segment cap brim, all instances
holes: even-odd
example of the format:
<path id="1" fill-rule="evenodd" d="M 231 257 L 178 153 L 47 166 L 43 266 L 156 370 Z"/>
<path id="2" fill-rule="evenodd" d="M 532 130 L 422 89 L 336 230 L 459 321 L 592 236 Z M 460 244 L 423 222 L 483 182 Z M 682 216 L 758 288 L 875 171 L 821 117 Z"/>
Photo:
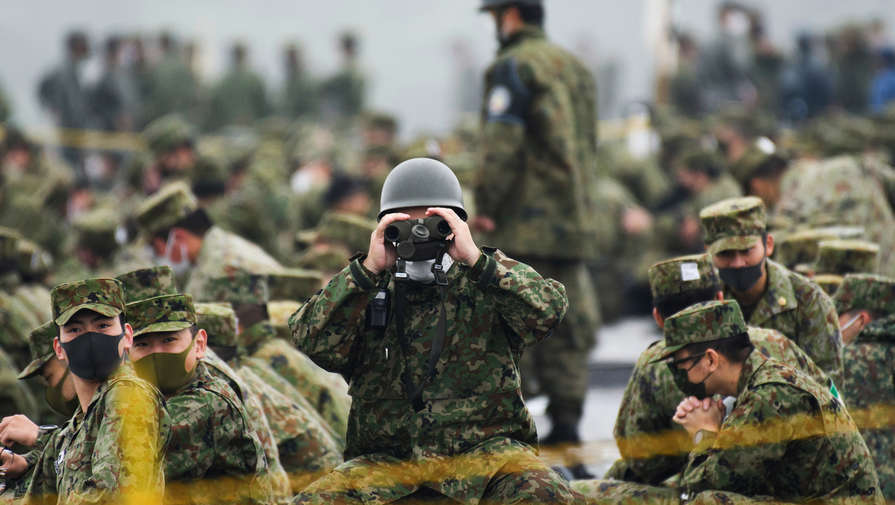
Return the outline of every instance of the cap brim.
<path id="1" fill-rule="evenodd" d="M 145 334 L 161 332 L 173 332 L 182 330 L 191 327 L 193 323 L 186 321 L 170 321 L 168 322 L 164 322 L 154 323 L 134 331 L 133 336 L 135 338 Z"/>
<path id="2" fill-rule="evenodd" d="M 20 380 L 27 379 L 37 374 L 40 370 L 54 355 L 53 353 L 49 353 L 44 356 L 40 358 L 33 360 L 17 375 L 17 379 Z"/>
<path id="3" fill-rule="evenodd" d="M 89 303 L 87 304 L 83 304 L 72 307 L 62 313 L 54 321 L 59 327 L 64 326 L 79 310 L 91 310 L 101 314 L 107 317 L 113 317 L 122 313 L 121 309 L 117 307 L 105 304 L 93 303 Z"/>
<path id="4" fill-rule="evenodd" d="M 708 252 L 713 255 L 726 250 L 741 250 L 748 249 L 756 245 L 756 242 L 761 242 L 762 238 L 760 235 L 751 235 L 747 236 L 736 236 L 719 239 L 708 246 Z"/>
<path id="5" fill-rule="evenodd" d="M 681 344 L 673 346 L 667 347 L 660 356 L 650 361 L 649 364 L 656 363 L 665 360 L 679 350 L 684 348 L 687 344 Z"/>

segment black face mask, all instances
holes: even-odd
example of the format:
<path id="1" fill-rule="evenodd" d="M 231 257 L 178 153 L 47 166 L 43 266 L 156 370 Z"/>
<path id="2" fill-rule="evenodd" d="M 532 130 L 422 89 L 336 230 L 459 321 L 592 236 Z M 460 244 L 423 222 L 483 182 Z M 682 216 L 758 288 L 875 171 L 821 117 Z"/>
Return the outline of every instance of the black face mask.
<path id="1" fill-rule="evenodd" d="M 718 268 L 719 276 L 725 284 L 731 287 L 734 291 L 742 293 L 747 291 L 755 285 L 762 275 L 762 268 L 765 262 L 763 258 L 762 261 L 756 265 L 747 267 L 733 268 Z"/>
<path id="2" fill-rule="evenodd" d="M 668 365 L 677 388 L 684 393 L 687 397 L 692 396 L 702 399 L 708 396 L 706 390 L 704 381 L 696 384 L 690 382 L 687 377 L 687 370 L 677 368 L 676 366 Z"/>
<path id="3" fill-rule="evenodd" d="M 124 330 L 118 335 L 112 335 L 96 332 L 87 332 L 80 335 L 72 341 L 61 344 L 67 355 L 69 367 L 74 375 L 84 380 L 97 381 L 103 380 L 110 376 L 118 367 L 122 359 L 118 350 L 119 343 L 124 335 Z"/>

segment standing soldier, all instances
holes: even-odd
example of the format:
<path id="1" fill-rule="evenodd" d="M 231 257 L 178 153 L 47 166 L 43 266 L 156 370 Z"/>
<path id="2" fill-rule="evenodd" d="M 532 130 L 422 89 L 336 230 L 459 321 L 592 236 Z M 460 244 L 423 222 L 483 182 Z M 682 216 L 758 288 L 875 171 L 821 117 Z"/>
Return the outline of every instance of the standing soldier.
<path id="1" fill-rule="evenodd" d="M 475 229 L 487 233 L 487 241 L 545 276 L 560 280 L 566 287 L 571 305 L 567 319 L 557 328 L 555 336 L 534 349 L 522 360 L 527 392 L 533 392 L 532 380 L 549 396 L 548 414 L 554 428 L 544 441 L 554 444 L 579 442 L 578 428 L 587 386 L 586 358 L 594 343 L 599 317 L 596 295 L 584 263 L 595 257 L 594 213 L 589 196 L 594 183 L 597 130 L 594 80 L 585 66 L 565 50 L 547 41 L 542 26 L 544 13 L 541 0 L 483 0 L 482 9 L 494 16 L 500 48 L 495 62 L 486 70 L 480 169 L 475 186 L 477 216 L 472 223 Z"/>

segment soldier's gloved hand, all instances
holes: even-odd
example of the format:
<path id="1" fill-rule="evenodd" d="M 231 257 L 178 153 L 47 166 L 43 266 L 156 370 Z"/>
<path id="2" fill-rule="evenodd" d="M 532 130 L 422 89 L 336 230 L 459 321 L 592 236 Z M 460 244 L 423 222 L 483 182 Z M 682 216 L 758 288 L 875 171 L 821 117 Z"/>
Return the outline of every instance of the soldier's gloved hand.
<path id="1" fill-rule="evenodd" d="M 426 209 L 426 216 L 438 215 L 445 219 L 449 225 L 453 233 L 453 240 L 447 252 L 453 260 L 472 266 L 478 261 L 481 252 L 476 245 L 473 239 L 468 225 L 452 210 L 448 208 L 434 207 Z"/>
<path id="2" fill-rule="evenodd" d="M 392 223 L 397 221 L 410 219 L 410 215 L 403 213 L 389 213 L 382 217 L 378 225 L 371 235 L 371 239 L 369 249 L 366 257 L 363 262 L 363 266 L 371 272 L 377 274 L 381 272 L 395 264 L 397 257 L 394 245 L 385 241 L 385 229 Z"/>
<path id="3" fill-rule="evenodd" d="M 39 427 L 26 416 L 20 414 L 6 417 L 0 420 L 0 445 L 5 446 L 10 446 L 16 443 L 28 447 L 33 447 L 37 440 L 39 433 Z"/>

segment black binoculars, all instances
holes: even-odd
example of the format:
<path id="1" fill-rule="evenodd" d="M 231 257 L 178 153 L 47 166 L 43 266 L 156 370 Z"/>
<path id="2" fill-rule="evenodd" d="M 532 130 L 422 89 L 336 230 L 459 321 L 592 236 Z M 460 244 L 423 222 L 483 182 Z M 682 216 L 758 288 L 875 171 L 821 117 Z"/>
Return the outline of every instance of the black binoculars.
<path id="1" fill-rule="evenodd" d="M 438 216 L 431 216 L 426 218 L 397 221 L 386 227 L 384 234 L 386 240 L 395 243 L 398 256 L 407 261 L 416 261 L 434 259 L 443 248 L 447 237 L 453 232 L 444 217 Z"/>

